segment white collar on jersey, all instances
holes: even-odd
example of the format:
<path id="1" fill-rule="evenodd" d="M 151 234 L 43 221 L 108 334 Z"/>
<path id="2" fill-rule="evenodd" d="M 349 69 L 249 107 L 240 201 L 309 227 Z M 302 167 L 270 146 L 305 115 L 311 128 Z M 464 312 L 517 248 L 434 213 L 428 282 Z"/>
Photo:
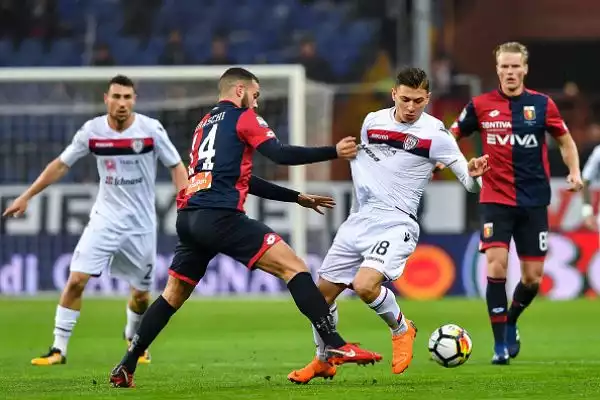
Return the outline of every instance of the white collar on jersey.
<path id="1" fill-rule="evenodd" d="M 399 121 L 395 118 L 396 112 L 396 107 L 392 107 L 390 110 L 390 117 L 391 119 L 394 123 L 404 125 L 411 126 L 417 123 L 421 118 L 423 114 L 416 120 L 412 122 L 403 122 Z"/>
<path id="2" fill-rule="evenodd" d="M 105 114 L 104 122 L 105 128 L 106 128 L 110 131 L 119 134 L 123 134 L 123 133 L 128 131 L 135 127 L 137 127 L 138 120 L 139 120 L 138 116 L 136 112 L 132 111 L 132 115 L 134 116 L 134 120 L 130 126 L 126 129 L 122 131 L 117 131 L 112 128 L 109 123 L 108 116 L 108 114 Z"/>

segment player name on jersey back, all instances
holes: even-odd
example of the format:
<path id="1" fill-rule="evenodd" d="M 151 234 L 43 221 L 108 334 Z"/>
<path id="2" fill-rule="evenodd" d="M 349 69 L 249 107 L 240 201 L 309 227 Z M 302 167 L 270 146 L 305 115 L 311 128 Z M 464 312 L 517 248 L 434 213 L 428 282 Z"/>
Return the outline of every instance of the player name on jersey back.
<path id="1" fill-rule="evenodd" d="M 156 167 L 158 158 L 166 167 L 174 167 L 181 162 L 180 156 L 170 141 L 166 132 L 158 120 L 136 113 L 134 121 L 130 127 L 122 132 L 117 132 L 111 128 L 105 115 L 87 121 L 75 135 L 71 143 L 60 156 L 61 161 L 70 167 L 79 159 L 90 153 L 96 157 L 98 173 L 100 178 L 98 195 L 90 214 L 91 222 L 112 228 L 119 231 L 138 232 L 149 232 L 155 229 L 155 190 Z"/>
<path id="2" fill-rule="evenodd" d="M 244 204 L 248 193 L 251 174 L 254 149 L 267 140 L 276 138 L 266 122 L 251 109 L 239 107 L 228 101 L 221 101 L 207 114 L 202 119 L 195 129 L 190 155 L 190 164 L 188 170 L 188 187 L 179 193 L 177 199 L 178 209 L 191 209 L 212 208 L 244 211 Z"/>

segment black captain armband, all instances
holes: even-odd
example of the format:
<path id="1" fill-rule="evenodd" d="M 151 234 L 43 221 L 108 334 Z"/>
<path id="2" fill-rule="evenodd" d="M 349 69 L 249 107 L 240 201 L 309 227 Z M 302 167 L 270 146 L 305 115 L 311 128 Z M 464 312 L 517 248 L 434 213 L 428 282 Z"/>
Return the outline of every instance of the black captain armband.
<path id="1" fill-rule="evenodd" d="M 334 146 L 314 147 L 307 147 L 287 145 L 282 144 L 278 139 L 271 139 L 264 142 L 257 147 L 257 150 L 263 155 L 278 164 L 283 165 L 300 165 L 326 161 L 332 160 L 337 158 L 337 151 Z"/>
<path id="2" fill-rule="evenodd" d="M 249 193 L 256 196 L 267 199 L 285 202 L 297 202 L 300 193 L 296 191 L 277 185 L 252 175 L 249 184 Z"/>

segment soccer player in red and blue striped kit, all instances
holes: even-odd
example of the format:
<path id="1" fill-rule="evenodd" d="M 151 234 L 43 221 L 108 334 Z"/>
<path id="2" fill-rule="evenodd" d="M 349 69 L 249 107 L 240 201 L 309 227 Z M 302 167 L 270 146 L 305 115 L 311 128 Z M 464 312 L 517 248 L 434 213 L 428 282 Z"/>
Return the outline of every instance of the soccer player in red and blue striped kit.
<path id="1" fill-rule="evenodd" d="M 133 376 L 139 358 L 165 327 L 178 309 L 185 303 L 207 271 L 209 261 L 219 253 L 225 254 L 252 269 L 258 269 L 284 280 L 297 307 L 311 322 L 327 346 L 327 361 L 336 365 L 347 363 L 368 364 L 380 361 L 382 356 L 345 341 L 337 331 L 328 304 L 314 282 L 306 265 L 282 239 L 276 232 L 262 222 L 250 218 L 245 214 L 244 205 L 248 194 L 285 202 L 295 202 L 311 208 L 325 198 L 303 194 L 273 184 L 252 175 L 253 154 L 255 150 L 277 163 L 284 165 L 301 165 L 337 159 L 353 159 L 357 153 L 355 139 L 351 137 L 343 138 L 336 146 L 308 147 L 285 145 L 280 142 L 265 120 L 256 113 L 260 91 L 259 79 L 247 69 L 233 67 L 226 70 L 219 80 L 219 101 L 211 111 L 206 114 L 195 129 L 190 155 L 187 186 L 178 193 L 177 200 L 178 211 L 176 227 L 179 240 L 169 271 L 169 278 L 163 292 L 147 310 L 124 358 L 111 372 L 110 383 L 115 387 L 135 387 Z"/>
<path id="2" fill-rule="evenodd" d="M 528 52 L 525 46 L 515 41 L 499 45 L 495 50 L 496 68 L 500 83 L 500 88 L 475 97 L 471 100 L 451 127 L 451 131 L 458 139 L 478 131 L 481 136 L 483 153 L 489 155 L 490 170 L 483 178 L 483 186 L 480 193 L 481 235 L 480 251 L 485 253 L 487 261 L 488 284 L 486 291 L 487 305 L 495 342 L 492 364 L 508 364 L 510 359 L 516 357 L 520 350 L 520 340 L 517 325 L 517 319 L 537 294 L 543 274 L 544 261 L 548 248 L 548 219 L 547 208 L 550 202 L 549 165 L 546 140 L 546 132 L 556 140 L 569 173 L 567 180 L 572 191 L 580 191 L 583 185 L 577 148 L 553 100 L 547 95 L 524 88 L 524 79 L 528 72 Z M 508 250 L 512 237 L 521 262 L 521 279 L 514 291 L 512 303 L 509 309 L 505 286 L 508 263 Z"/>

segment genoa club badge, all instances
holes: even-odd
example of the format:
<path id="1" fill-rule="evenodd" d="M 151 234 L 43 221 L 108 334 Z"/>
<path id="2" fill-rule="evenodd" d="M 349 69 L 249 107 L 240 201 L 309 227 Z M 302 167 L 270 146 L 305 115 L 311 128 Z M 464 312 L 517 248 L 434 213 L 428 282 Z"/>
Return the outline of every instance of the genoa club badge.
<path id="1" fill-rule="evenodd" d="M 535 107 L 533 106 L 524 106 L 523 111 L 525 120 L 531 121 L 535 120 L 536 116 L 535 111 Z"/>
<path id="2" fill-rule="evenodd" d="M 487 239 L 493 236 L 493 223 L 485 223 L 483 227 L 483 237 Z"/>

